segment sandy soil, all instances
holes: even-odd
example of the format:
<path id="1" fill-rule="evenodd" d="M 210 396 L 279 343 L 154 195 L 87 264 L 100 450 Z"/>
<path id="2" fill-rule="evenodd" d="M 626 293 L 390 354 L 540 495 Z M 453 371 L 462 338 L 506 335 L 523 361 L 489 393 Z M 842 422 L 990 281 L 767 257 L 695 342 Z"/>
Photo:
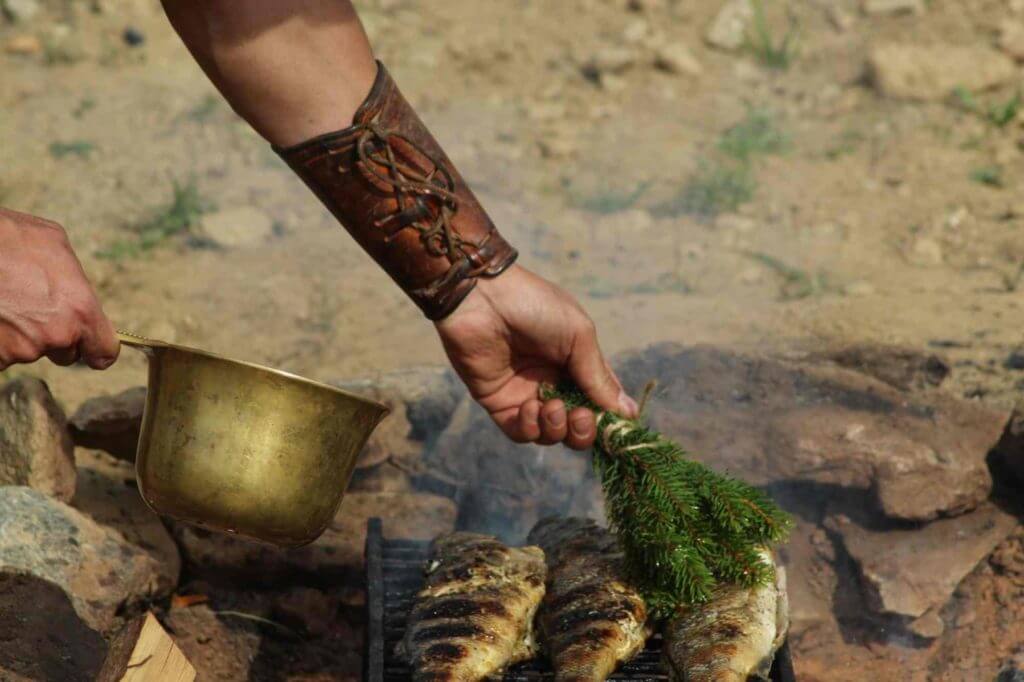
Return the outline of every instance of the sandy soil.
<path id="1" fill-rule="evenodd" d="M 659 1 L 575 0 L 510 2 L 365 0 L 359 4 L 376 49 L 512 242 L 522 249 L 522 263 L 574 291 L 597 321 L 604 347 L 613 352 L 667 339 L 777 350 L 862 340 L 940 347 L 956 363 L 953 390 L 983 400 L 1012 404 L 1022 379 L 1002 363 L 1021 340 L 1024 306 L 1013 275 L 1024 257 L 1022 121 L 996 127 L 948 102 L 906 103 L 881 98 L 863 76 L 868 47 L 887 40 L 991 45 L 999 22 L 1012 16 L 1011 2 L 932 0 L 924 14 L 865 15 L 849 0 L 768 3 L 770 25 L 778 38 L 792 17 L 798 24 L 797 51 L 789 69 L 767 69 L 749 51 L 713 51 L 701 39 L 720 0 Z M 62 221 L 119 327 L 328 380 L 444 359 L 428 325 L 253 132 L 221 102 L 151 2 L 140 0 L 47 3 L 43 15 L 23 24 L 0 23 L 0 47 L 24 35 L 40 39 L 41 52 L 0 55 L 0 204 Z M 190 182 L 217 208 L 255 207 L 274 223 L 272 234 L 246 247 L 203 248 L 187 235 L 174 236 L 148 252 L 108 260 L 97 255 L 156 215 L 172 196 L 172 182 Z M 748 201 L 708 216 L 680 210 L 676 200 L 708 164 L 722 163 L 721 135 L 753 113 L 779 135 L 779 149 L 749 162 L 756 188 Z M 42 375 L 70 411 L 86 397 L 142 383 L 145 361 L 130 350 L 108 374 L 41 364 L 5 373 Z M 856 645 L 832 658 L 807 638 L 796 663 L 812 679 L 856 679 L 878 652 Z M 703 68 L 699 76 L 669 73 L 652 65 L 651 32 L 688 46 Z M 596 83 L 584 66 L 610 48 L 627 48 L 636 62 Z M 996 166 L 1002 186 L 980 183 L 971 173 Z M 131 25 L 146 37 L 141 46 L 126 46 L 121 33 Z M 995 102 L 1011 97 L 1019 81 L 978 99 Z M 943 679 L 965 679 L 950 667 L 932 663 Z M 836 28 L 837 6 L 851 25 Z"/>

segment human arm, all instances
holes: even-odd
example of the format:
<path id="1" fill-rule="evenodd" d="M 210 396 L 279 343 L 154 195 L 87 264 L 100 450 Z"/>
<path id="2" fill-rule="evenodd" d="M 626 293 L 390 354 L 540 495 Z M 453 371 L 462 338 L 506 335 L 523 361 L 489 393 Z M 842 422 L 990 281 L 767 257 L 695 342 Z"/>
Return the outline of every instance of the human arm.
<path id="1" fill-rule="evenodd" d="M 351 206 L 352 187 L 323 189 L 335 179 L 337 155 L 329 165 L 319 149 L 297 161 L 292 145 L 350 126 L 378 77 L 377 66 L 355 11 L 347 0 L 320 2 L 309 0 L 281 3 L 270 0 L 163 0 L 166 13 L 197 61 L 237 112 L 285 155 L 341 220 L 399 283 L 417 268 L 404 268 L 411 261 L 379 234 L 354 231 L 351 226 L 380 207 Z M 417 300 L 429 315 L 437 311 L 435 325 L 453 367 L 506 434 L 515 440 L 548 443 L 563 441 L 576 448 L 588 447 L 597 433 L 593 414 L 581 408 L 568 415 L 561 401 L 542 402 L 537 398 L 540 381 L 555 381 L 566 372 L 602 407 L 632 416 L 637 406 L 626 396 L 600 350 L 593 323 L 574 299 L 556 286 L 512 263 L 514 251 L 489 273 L 461 287 L 447 304 L 434 311 L 431 300 Z M 446 186 L 463 203 L 450 213 L 465 223 L 469 215 L 476 216 L 475 230 L 490 223 L 459 177 Z M 450 165 L 432 139 L 408 154 Z M 374 132 L 370 151 L 384 158 L 389 139 Z M 432 186 L 424 183 L 423 200 L 438 201 Z M 428 137 L 417 120 L 417 140 Z M 312 179 L 307 164 L 322 175 Z M 408 234 L 409 249 L 415 249 L 414 237 Z M 498 236 L 486 243 L 504 245 Z"/>

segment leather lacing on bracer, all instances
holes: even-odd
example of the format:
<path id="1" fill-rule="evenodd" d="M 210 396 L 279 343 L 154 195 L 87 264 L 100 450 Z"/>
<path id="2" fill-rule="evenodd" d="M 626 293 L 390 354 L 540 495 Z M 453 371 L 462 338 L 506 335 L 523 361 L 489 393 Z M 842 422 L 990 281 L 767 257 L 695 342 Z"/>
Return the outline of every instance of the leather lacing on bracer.
<path id="1" fill-rule="evenodd" d="M 446 257 L 453 265 L 465 260 L 471 269 L 452 267 L 442 281 L 455 276 L 478 276 L 488 267 L 477 255 L 489 238 L 490 234 L 477 244 L 463 239 L 453 228 L 452 219 L 459 207 L 459 200 L 455 193 L 455 182 L 450 172 L 435 158 L 406 135 L 386 130 L 374 123 L 361 125 L 362 131 L 356 143 L 356 152 L 362 170 L 393 190 L 399 211 L 374 222 L 377 227 L 390 229 L 386 241 L 390 241 L 406 228 L 416 229 L 427 252 L 434 257 Z M 392 140 L 400 140 L 431 163 L 433 169 L 425 173 L 397 158 Z"/>

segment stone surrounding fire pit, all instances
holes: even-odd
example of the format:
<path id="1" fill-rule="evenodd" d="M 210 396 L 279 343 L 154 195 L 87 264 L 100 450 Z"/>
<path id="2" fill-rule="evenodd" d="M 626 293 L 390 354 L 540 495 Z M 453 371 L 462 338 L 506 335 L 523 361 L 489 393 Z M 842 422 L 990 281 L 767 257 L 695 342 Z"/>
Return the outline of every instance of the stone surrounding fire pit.
<path id="1" fill-rule="evenodd" d="M 33 680 L 90 680 L 105 656 L 105 642 L 136 614 L 152 609 L 203 679 L 265 679 L 282 670 L 321 679 L 358 679 L 363 626 L 362 555 L 366 518 L 380 516 L 390 537 L 426 540 L 454 528 L 491 532 L 517 543 L 540 516 L 553 513 L 603 517 L 601 494 L 587 457 L 563 447 L 516 446 L 502 435 L 448 369 L 428 367 L 340 382 L 339 386 L 388 402 L 394 414 L 374 436 L 363 456 L 335 522 L 318 542 L 288 552 L 162 521 L 138 497 L 131 463 L 145 389 L 89 400 L 68 423 L 39 382 L 15 381 L 0 389 L 21 407 L 1 418 L 20 427 L 1 431 L 0 473 L 0 596 L 0 671 Z M 790 581 L 793 650 L 799 676 L 827 680 L 827 672 L 801 669 L 801 651 L 866 646 L 896 662 L 926 652 L 964 652 L 1004 620 L 1011 629 L 1024 588 L 1024 536 L 1013 500 L 1021 484 L 1011 472 L 1024 473 L 1024 430 L 1009 410 L 957 398 L 943 388 L 951 367 L 940 356 L 899 348 L 864 346 L 781 357 L 756 357 L 720 348 L 662 345 L 620 356 L 615 366 L 634 394 L 652 377 L 660 381 L 646 410 L 653 427 L 682 444 L 699 460 L 765 487 L 796 517 L 793 539 L 781 550 Z M 1009 642 L 964 657 L 963 665 L 1004 667 L 1003 677 L 1017 673 Z M 53 644 L 54 658 L 39 659 L 40 636 Z M 78 444 L 75 482 L 68 432 Z M 945 653 L 938 667 L 954 665 L 959 653 Z M 60 623 L 38 616 L 44 606 Z"/>

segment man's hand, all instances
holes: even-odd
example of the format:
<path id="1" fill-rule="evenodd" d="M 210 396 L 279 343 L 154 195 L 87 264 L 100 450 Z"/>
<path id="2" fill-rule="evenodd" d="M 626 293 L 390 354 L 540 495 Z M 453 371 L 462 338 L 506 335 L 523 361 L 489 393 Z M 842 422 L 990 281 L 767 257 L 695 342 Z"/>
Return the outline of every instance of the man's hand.
<path id="1" fill-rule="evenodd" d="M 540 383 L 555 383 L 566 374 L 600 406 L 627 416 L 636 416 L 637 404 L 627 395 L 599 349 L 594 323 L 568 293 L 517 265 L 494 279 L 481 279 L 474 290 L 451 316 L 435 324 L 453 366 L 474 396 L 509 437 L 519 442 L 564 443 L 577 450 L 591 446 L 597 433 L 593 412 L 579 407 L 567 414 L 562 400 L 541 401 L 537 396 Z"/>
<path id="2" fill-rule="evenodd" d="M 115 362 L 119 352 L 119 344 L 112 325 L 103 312 L 92 287 L 73 251 L 62 227 L 50 221 L 0 208 L 0 372 L 13 364 L 34 362 L 45 355 L 59 365 L 69 365 L 81 359 L 94 369 L 105 369 Z"/>

